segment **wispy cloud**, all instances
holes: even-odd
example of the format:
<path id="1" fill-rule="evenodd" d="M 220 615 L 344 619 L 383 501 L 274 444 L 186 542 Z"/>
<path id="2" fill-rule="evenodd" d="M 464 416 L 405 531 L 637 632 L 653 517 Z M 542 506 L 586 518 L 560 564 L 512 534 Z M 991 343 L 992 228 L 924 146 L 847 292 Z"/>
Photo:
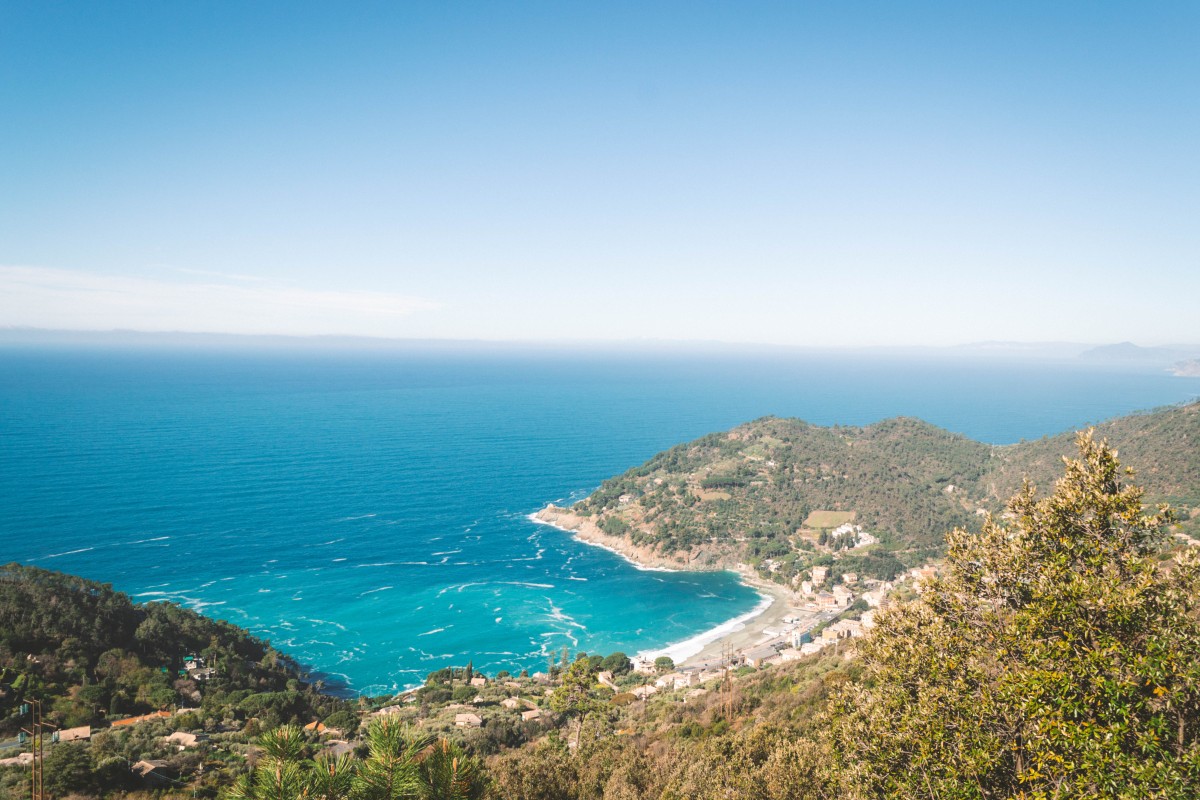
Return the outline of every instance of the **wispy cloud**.
<path id="1" fill-rule="evenodd" d="M 253 334 L 402 336 L 410 333 L 406 321 L 414 312 L 437 310 L 441 305 L 428 299 L 385 292 L 317 290 L 200 271 L 187 273 L 205 280 L 171 280 L 98 274 L 80 270 L 0 265 L 0 325 L 78 330 L 125 329 L 155 331 L 216 332 Z"/>

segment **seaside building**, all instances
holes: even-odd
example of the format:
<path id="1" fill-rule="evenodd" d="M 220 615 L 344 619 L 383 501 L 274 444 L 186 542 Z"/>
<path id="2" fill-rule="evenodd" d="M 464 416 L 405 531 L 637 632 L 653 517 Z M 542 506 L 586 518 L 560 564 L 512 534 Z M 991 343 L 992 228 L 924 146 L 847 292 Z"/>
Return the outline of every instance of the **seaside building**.
<path id="1" fill-rule="evenodd" d="M 82 726 L 73 728 L 61 730 L 53 733 L 51 738 L 52 742 L 68 742 L 90 740 L 91 736 L 91 730 L 90 726 Z"/>
<path id="2" fill-rule="evenodd" d="M 457 727 L 472 728 L 478 728 L 482 726 L 483 722 L 482 718 L 476 714 L 472 713 L 459 713 L 455 715 L 455 724 Z"/>
<path id="3" fill-rule="evenodd" d="M 750 666 L 757 668 L 779 659 L 779 651 L 773 646 L 769 645 L 765 645 L 748 650 L 745 654 L 745 663 Z"/>
<path id="4" fill-rule="evenodd" d="M 178 750 L 182 751 L 190 747 L 196 746 L 199 741 L 197 735 L 187 732 L 181 731 L 177 731 L 167 736 L 163 737 L 163 740 L 169 743 L 175 744 Z"/>
<path id="5" fill-rule="evenodd" d="M 171 712 L 165 711 L 157 711 L 149 714 L 118 720 L 111 723 L 111 727 L 121 727 L 134 725 L 153 720 L 158 719 L 168 718 L 172 716 Z"/>
<path id="6" fill-rule="evenodd" d="M 632 667 L 633 671 L 642 674 L 654 674 L 656 671 L 653 660 L 642 656 L 638 656 L 632 659 Z"/>
<path id="7" fill-rule="evenodd" d="M 677 672 L 667 674 L 659 677 L 656 681 L 656 687 L 667 689 L 680 689 L 697 685 L 700 681 L 699 673 L 695 671 Z"/>
<path id="8" fill-rule="evenodd" d="M 162 760 L 142 760 L 132 766 L 131 771 L 139 777 L 147 786 L 166 787 L 172 784 L 177 774 L 168 761 Z"/>

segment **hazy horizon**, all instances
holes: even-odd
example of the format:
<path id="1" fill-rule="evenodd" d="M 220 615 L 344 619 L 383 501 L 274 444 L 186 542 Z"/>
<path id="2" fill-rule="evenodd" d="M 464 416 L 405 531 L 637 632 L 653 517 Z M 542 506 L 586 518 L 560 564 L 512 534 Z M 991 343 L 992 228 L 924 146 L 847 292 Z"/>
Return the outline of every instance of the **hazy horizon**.
<path id="1" fill-rule="evenodd" d="M 158 347 L 184 346 L 248 348 L 379 350 L 431 349 L 447 351 L 546 351 L 647 354 L 694 353 L 817 354 L 952 355 L 1073 359 L 1110 348 L 1133 348 L 1123 356 L 1166 359 L 1200 357 L 1200 343 L 1176 342 L 986 341 L 960 342 L 941 345 L 884 344 L 783 345 L 764 342 L 633 337 L 621 339 L 482 339 L 425 337 L 379 337 L 333 334 L 246 334 L 209 331 L 81 330 L 0 326 L 0 346 L 45 345 L 145 346 Z"/>

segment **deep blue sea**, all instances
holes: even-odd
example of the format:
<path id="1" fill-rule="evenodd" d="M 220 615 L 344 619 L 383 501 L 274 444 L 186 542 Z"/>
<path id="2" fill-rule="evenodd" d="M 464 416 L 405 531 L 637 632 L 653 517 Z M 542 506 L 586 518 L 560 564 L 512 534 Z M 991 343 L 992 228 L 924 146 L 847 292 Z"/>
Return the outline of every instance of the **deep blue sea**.
<path id="1" fill-rule="evenodd" d="M 908 414 L 994 444 L 1039 437 L 1128 412 L 1193 399 L 1200 393 L 1200 380 L 1172 377 L 1158 370 L 1107 368 L 1082 362 L 1031 363 L 888 359 L 863 355 L 607 355 L 597 352 L 228 352 L 0 347 L 0 561 L 20 561 L 105 581 L 143 601 L 169 599 L 247 627 L 313 668 L 341 679 L 354 691 L 379 694 L 417 683 L 432 669 L 469 661 L 484 671 L 538 669 L 563 648 L 597 652 L 654 650 L 692 637 L 753 608 L 760 598 L 729 574 L 647 572 L 526 517 L 547 502 L 567 503 L 670 445 L 765 415 L 797 416 L 818 424 L 862 424 Z"/>

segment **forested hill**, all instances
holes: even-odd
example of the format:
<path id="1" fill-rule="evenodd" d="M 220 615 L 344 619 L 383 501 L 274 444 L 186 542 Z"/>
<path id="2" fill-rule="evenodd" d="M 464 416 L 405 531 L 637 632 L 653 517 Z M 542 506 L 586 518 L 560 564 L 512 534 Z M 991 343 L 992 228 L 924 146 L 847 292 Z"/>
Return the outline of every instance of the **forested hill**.
<path id="1" fill-rule="evenodd" d="M 643 465 L 607 481 L 570 511 L 595 523 L 607 533 L 627 537 L 636 545 L 678 555 L 690 565 L 727 566 L 735 561 L 747 561 L 781 582 L 837 555 L 842 567 L 886 577 L 903 565 L 913 566 L 939 553 L 945 532 L 955 527 L 978 528 L 984 511 L 999 512 L 1026 475 L 1045 492 L 1061 472 L 1061 458 L 1074 452 L 1074 432 L 1009 446 L 990 446 L 912 418 L 895 418 L 865 427 L 819 427 L 794 419 L 764 418 L 666 450 Z M 1185 531 L 1196 527 L 1188 517 L 1200 503 L 1200 403 L 1190 404 L 1112 420 L 1097 427 L 1097 433 L 1119 449 L 1123 462 L 1134 468 L 1150 502 L 1169 501 L 1182 513 Z M 878 538 L 879 543 L 856 548 L 854 538 L 829 535 L 847 522 Z"/>
<path id="2" fill-rule="evenodd" d="M 300 666 L 244 630 L 171 603 L 134 604 L 128 597 L 105 584 L 21 564 L 0 565 L 0 734 L 10 734 L 27 721 L 18 717 L 18 705 L 28 699 L 44 700 L 47 720 L 60 727 L 103 725 L 123 717 L 189 706 L 214 719 L 254 716 L 275 722 L 312 719 L 315 707 L 339 703 L 303 684 Z"/>
<path id="3" fill-rule="evenodd" d="M 1108 440 L 1118 450 L 1122 464 L 1135 470 L 1137 483 L 1142 486 L 1151 502 L 1168 502 L 1185 515 L 1192 510 L 1200 511 L 1200 401 L 1114 419 L 1094 426 L 1097 438 Z M 994 498 L 1006 498 L 1012 495 L 1024 476 L 1046 491 L 1062 472 L 1061 457 L 1075 452 L 1074 432 L 1065 432 L 1056 436 L 996 449 L 996 456 L 987 475 L 989 490 Z"/>

